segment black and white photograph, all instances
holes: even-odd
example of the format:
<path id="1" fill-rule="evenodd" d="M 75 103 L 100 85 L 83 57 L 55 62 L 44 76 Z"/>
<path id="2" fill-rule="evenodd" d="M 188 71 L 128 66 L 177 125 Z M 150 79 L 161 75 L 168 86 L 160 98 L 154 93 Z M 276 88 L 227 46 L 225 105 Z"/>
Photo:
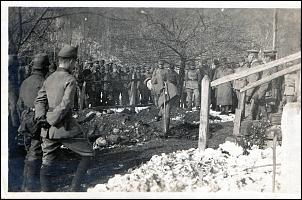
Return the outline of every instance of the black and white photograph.
<path id="1" fill-rule="evenodd" d="M 226 198 L 230 199 L 245 198 L 280 198 L 301 199 L 301 1 L 246 2 L 208 1 L 142 1 L 106 2 L 28 1 L 1 1 L 1 199 L 90 198 Z"/>

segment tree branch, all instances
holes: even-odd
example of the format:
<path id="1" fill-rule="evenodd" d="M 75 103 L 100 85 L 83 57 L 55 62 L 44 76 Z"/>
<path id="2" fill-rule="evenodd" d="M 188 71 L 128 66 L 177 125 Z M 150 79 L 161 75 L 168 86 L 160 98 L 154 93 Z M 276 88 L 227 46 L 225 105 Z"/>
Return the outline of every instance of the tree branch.
<path id="1" fill-rule="evenodd" d="M 35 23 L 32 27 L 31 29 L 21 43 L 20 46 L 24 44 L 28 39 L 31 35 L 35 29 L 36 27 L 39 23 L 45 14 L 47 13 L 48 9 L 47 7 L 38 18 Z"/>

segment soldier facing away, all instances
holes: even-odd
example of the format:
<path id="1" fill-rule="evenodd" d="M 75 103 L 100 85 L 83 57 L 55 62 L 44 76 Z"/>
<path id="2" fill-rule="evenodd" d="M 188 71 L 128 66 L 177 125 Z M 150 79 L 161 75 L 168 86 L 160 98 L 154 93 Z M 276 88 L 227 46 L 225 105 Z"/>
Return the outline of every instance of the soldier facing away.
<path id="1" fill-rule="evenodd" d="M 41 130 L 43 158 L 42 159 L 42 165 L 40 173 L 41 190 L 46 192 L 55 191 L 54 185 L 52 182 L 53 175 L 58 172 L 55 167 L 59 148 L 63 145 L 81 156 L 81 160 L 77 168 L 76 173 L 72 181 L 71 187 L 71 191 L 80 191 L 80 185 L 90 163 L 91 159 L 94 155 L 92 147 L 83 133 L 80 126 L 72 116 L 73 103 L 76 87 L 76 80 L 71 74 L 76 62 L 77 54 L 77 48 L 66 44 L 59 52 L 59 66 L 57 70 L 46 79 L 35 101 L 35 119 L 45 125 Z"/>
<path id="2" fill-rule="evenodd" d="M 20 92 L 18 102 L 18 109 L 20 114 L 21 124 L 20 122 L 19 132 L 23 134 L 24 137 L 25 149 L 27 153 L 25 158 L 25 162 L 23 174 L 23 178 L 22 191 L 28 192 L 33 191 L 39 191 L 40 187 L 39 178 L 41 164 L 42 154 L 40 134 L 41 132 L 41 128 L 38 123 L 35 122 L 34 117 L 34 101 L 37 96 L 38 92 L 42 86 L 46 76 L 48 72 L 49 60 L 47 54 L 37 54 L 33 61 L 32 73 L 28 78 L 24 80 L 20 88 Z"/>

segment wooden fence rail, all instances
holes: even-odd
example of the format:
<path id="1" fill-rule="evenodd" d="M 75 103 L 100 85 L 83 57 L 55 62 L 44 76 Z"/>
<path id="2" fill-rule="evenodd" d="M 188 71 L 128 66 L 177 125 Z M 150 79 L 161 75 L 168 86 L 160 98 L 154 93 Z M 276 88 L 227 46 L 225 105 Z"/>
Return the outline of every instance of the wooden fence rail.
<path id="1" fill-rule="evenodd" d="M 263 84 L 268 82 L 276 78 L 280 77 L 289 73 L 291 73 L 299 70 L 300 68 L 301 70 L 301 64 L 299 64 L 285 69 L 272 74 L 257 81 L 247 85 L 248 86 L 243 87 L 240 91 L 241 92 L 245 91 L 254 87 L 256 87 Z"/>
<path id="2" fill-rule="evenodd" d="M 291 61 L 296 60 L 301 58 L 301 51 L 297 53 L 296 53 L 280 59 L 264 64 L 256 66 L 255 67 L 240 71 L 236 73 L 225 76 L 221 78 L 215 80 L 211 82 L 211 87 L 213 87 L 227 82 L 235 80 L 240 78 L 245 77 L 252 74 L 266 70 L 274 67 Z"/>
<path id="3" fill-rule="evenodd" d="M 210 92 L 210 87 L 218 86 L 219 85 L 231 81 L 254 74 L 277 66 L 283 64 L 299 59 L 301 59 L 301 51 L 296 53 L 280 59 L 251 68 L 232 74 L 223 77 L 210 82 L 208 76 L 204 77 L 201 84 L 201 104 L 200 115 L 199 136 L 198 147 L 199 151 L 204 150 L 206 147 L 207 141 L 207 137 L 209 125 L 209 120 Z M 241 94 L 240 96 L 239 103 L 240 104 L 239 109 L 236 110 L 236 114 L 234 124 L 234 130 L 233 134 L 237 137 L 240 133 L 240 127 L 242 115 L 244 111 L 245 97 L 245 91 L 249 89 L 260 85 L 268 82 L 274 79 L 284 75 L 301 69 L 301 64 L 298 64 L 277 72 L 271 75 L 248 85 L 240 90 Z"/>

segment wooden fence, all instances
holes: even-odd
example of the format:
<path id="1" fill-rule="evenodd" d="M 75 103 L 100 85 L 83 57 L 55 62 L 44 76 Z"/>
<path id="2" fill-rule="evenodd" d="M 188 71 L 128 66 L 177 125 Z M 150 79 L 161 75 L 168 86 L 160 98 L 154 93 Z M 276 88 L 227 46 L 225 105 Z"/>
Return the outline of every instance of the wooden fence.
<path id="1" fill-rule="evenodd" d="M 208 75 L 204 77 L 201 83 L 201 99 L 200 120 L 199 135 L 198 148 L 200 152 L 206 149 L 207 143 L 207 137 L 209 128 L 209 120 L 210 98 L 210 87 L 218 86 L 219 85 L 231 81 L 245 77 L 255 73 L 261 72 L 274 67 L 290 62 L 294 61 L 301 58 L 301 51 L 296 53 L 280 59 L 267 63 L 260 65 L 232 74 L 226 76 L 215 80 L 210 82 Z M 233 132 L 234 136 L 240 135 L 240 127 L 243 113 L 245 105 L 245 96 L 246 90 L 256 87 L 277 78 L 296 71 L 301 70 L 301 63 L 289 67 L 277 72 L 272 74 L 257 81 L 249 84 L 240 90 L 240 97 L 238 103 L 238 108 L 235 113 L 234 128 Z M 297 91 L 301 91 L 299 87 Z"/>

